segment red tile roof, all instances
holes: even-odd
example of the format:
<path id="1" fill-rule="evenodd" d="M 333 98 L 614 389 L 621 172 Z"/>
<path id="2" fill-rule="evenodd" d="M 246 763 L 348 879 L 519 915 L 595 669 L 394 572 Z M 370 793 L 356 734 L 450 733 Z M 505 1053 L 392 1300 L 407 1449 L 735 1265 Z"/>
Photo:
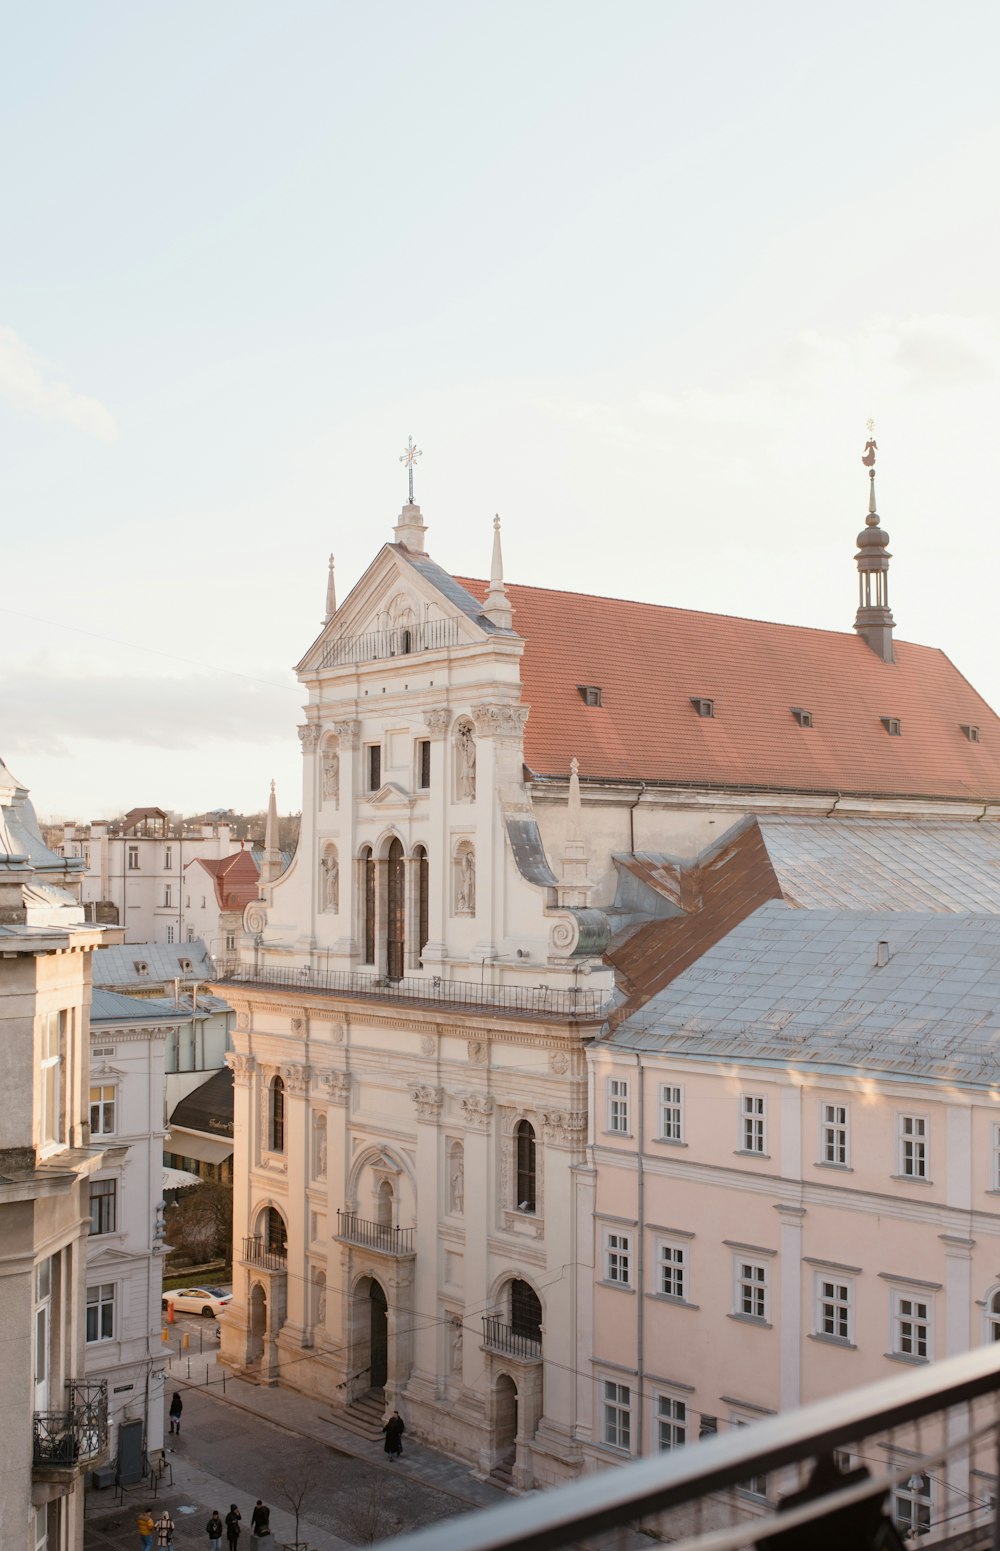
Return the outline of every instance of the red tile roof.
<path id="1" fill-rule="evenodd" d="M 886 665 L 858 635 L 510 584 L 515 630 L 527 641 L 522 666 L 522 700 L 531 707 L 525 735 L 525 763 L 537 775 L 567 776 L 571 757 L 579 757 L 582 777 L 714 786 L 992 800 L 1000 799 L 1000 720 L 940 649 L 896 641 L 896 663 Z M 578 690 L 582 684 L 601 688 L 601 706 L 586 706 Z M 715 716 L 700 717 L 691 704 L 692 696 L 714 700 Z M 456 578 L 479 601 L 486 596 L 487 582 Z M 813 727 L 802 727 L 791 713 L 794 706 L 812 713 Z M 980 727 L 981 742 L 971 743 L 960 730 L 963 723 Z M 900 718 L 901 736 L 888 735 L 882 717 Z"/>
<path id="2" fill-rule="evenodd" d="M 213 876 L 217 900 L 221 910 L 231 911 L 236 910 L 242 911 L 248 903 L 257 899 L 259 894 L 259 873 L 250 851 L 240 850 L 223 859 L 194 858 L 188 865 L 199 864 Z"/>

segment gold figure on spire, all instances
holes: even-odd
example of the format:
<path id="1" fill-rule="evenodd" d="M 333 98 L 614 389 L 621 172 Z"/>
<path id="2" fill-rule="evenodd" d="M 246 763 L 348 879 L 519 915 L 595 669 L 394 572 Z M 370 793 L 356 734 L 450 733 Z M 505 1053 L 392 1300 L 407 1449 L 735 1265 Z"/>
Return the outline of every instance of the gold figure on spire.
<path id="1" fill-rule="evenodd" d="M 873 471 L 874 467 L 877 444 L 874 439 L 874 421 L 870 417 L 867 423 L 868 438 L 862 458 L 863 465 Z"/>

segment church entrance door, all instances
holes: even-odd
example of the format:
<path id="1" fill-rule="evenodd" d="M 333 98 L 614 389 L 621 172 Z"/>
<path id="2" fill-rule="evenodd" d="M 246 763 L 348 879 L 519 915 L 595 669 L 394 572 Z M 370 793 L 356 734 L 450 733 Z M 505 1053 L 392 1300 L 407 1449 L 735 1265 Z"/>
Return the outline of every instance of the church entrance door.
<path id="1" fill-rule="evenodd" d="M 385 1292 L 378 1282 L 372 1279 L 369 1288 L 370 1312 L 370 1380 L 372 1388 L 379 1389 L 384 1388 L 387 1378 L 388 1335 L 387 1320 L 387 1302 Z"/>

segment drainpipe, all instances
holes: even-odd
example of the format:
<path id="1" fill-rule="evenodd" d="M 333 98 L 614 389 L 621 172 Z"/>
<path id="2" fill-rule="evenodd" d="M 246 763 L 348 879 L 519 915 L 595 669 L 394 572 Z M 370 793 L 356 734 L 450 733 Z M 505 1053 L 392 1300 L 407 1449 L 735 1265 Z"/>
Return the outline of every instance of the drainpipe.
<path id="1" fill-rule="evenodd" d="M 643 1453 L 644 1429 L 644 1302 L 645 1296 L 644 1273 L 644 1085 L 641 1053 L 636 1052 L 637 1076 L 637 1214 L 636 1275 L 636 1353 L 638 1410 L 636 1432 L 637 1456 L 641 1457 Z"/>
<path id="2" fill-rule="evenodd" d="M 646 784 L 643 780 L 640 784 L 635 801 L 629 808 L 629 819 L 630 853 L 634 853 L 635 849 L 634 834 L 634 815 L 635 809 L 639 804 L 646 790 Z"/>

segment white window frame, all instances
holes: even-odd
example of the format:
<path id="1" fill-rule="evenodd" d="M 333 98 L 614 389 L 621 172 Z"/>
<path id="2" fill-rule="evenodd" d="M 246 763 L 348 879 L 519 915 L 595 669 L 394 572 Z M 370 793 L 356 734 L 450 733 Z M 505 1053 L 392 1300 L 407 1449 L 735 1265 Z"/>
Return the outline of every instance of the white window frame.
<path id="1" fill-rule="evenodd" d="M 740 1112 L 740 1142 L 738 1151 L 755 1156 L 767 1156 L 767 1101 L 765 1095 L 754 1093 L 741 1093 Z"/>
<path id="2" fill-rule="evenodd" d="M 167 945 L 174 945 L 174 929 L 173 925 L 168 925 L 166 929 L 166 941 Z"/>
<path id="3" fill-rule="evenodd" d="M 236 949 L 236 933 L 226 933 L 226 952 L 234 952 Z"/>
<path id="4" fill-rule="evenodd" d="M 994 1122 L 991 1127 L 991 1168 L 989 1188 L 994 1191 L 1000 1191 L 1000 1123 Z"/>
<path id="5" fill-rule="evenodd" d="M 908 1361 L 921 1362 L 933 1360 L 933 1327 L 934 1303 L 932 1295 L 903 1287 L 891 1288 L 891 1309 L 890 1354 Z"/>
<path id="6" fill-rule="evenodd" d="M 930 1530 L 933 1520 L 933 1482 L 928 1473 L 915 1472 L 893 1489 L 892 1497 L 891 1516 L 897 1528 L 905 1534 L 915 1534 L 918 1539 Z M 915 1487 L 911 1484 L 918 1480 L 920 1484 Z M 902 1463 L 897 1459 L 896 1464 Z"/>
<path id="7" fill-rule="evenodd" d="M 603 1260 L 604 1280 L 607 1284 L 617 1287 L 632 1287 L 632 1230 L 615 1227 L 605 1227 L 603 1231 Z"/>
<path id="8" fill-rule="evenodd" d="M 984 1301 L 984 1343 L 989 1344 L 1000 1341 L 1000 1286 L 994 1284 L 989 1290 Z"/>
<path id="9" fill-rule="evenodd" d="M 924 1114 L 913 1112 L 897 1112 L 898 1158 L 898 1177 L 926 1182 L 929 1178 L 929 1130 L 928 1117 Z"/>
<path id="10" fill-rule="evenodd" d="M 770 1268 L 768 1262 L 747 1255 L 737 1254 L 733 1256 L 733 1312 L 735 1316 L 762 1324 L 769 1324 L 770 1306 Z M 746 1302 L 750 1304 L 750 1308 L 745 1307 Z"/>
<path id="11" fill-rule="evenodd" d="M 170 870 L 172 867 L 172 845 L 167 845 L 164 849 L 164 866 L 166 870 Z"/>
<path id="12" fill-rule="evenodd" d="M 117 1128 L 119 1093 L 117 1083 L 106 1083 L 98 1080 L 89 1084 L 89 1113 L 91 1137 L 116 1135 Z M 111 1112 L 111 1124 L 107 1124 L 107 1114 L 109 1108 Z M 96 1110 L 98 1118 L 98 1125 L 93 1124 Z M 96 1091 L 99 1096 L 95 1101 L 94 1095 Z"/>
<path id="13" fill-rule="evenodd" d="M 657 1240 L 657 1292 L 662 1296 L 670 1297 L 680 1301 L 687 1302 L 689 1275 L 688 1244 L 671 1239 Z"/>
<path id="14" fill-rule="evenodd" d="M 164 885 L 164 898 L 163 902 L 164 908 L 172 908 L 172 885 L 168 883 Z"/>
<path id="15" fill-rule="evenodd" d="M 92 1236 L 102 1236 L 106 1234 L 116 1234 L 119 1230 L 120 1201 L 117 1179 L 91 1179 L 91 1189 L 97 1185 L 111 1185 L 112 1189 L 108 1192 L 102 1192 L 99 1199 L 112 1201 L 113 1205 L 111 1209 L 112 1222 L 110 1227 L 95 1230 L 93 1226 L 94 1218 L 92 1201 L 93 1197 L 88 1193 L 88 1208 L 91 1224 L 90 1232 Z M 101 1211 L 100 1216 L 107 1215 Z"/>
<path id="16" fill-rule="evenodd" d="M 661 1083 L 659 1089 L 660 1141 L 684 1144 L 684 1086 L 672 1083 Z"/>
<path id="17" fill-rule="evenodd" d="M 605 1445 L 624 1453 L 631 1453 L 632 1426 L 632 1398 L 630 1385 L 615 1379 L 604 1378 L 602 1382 L 602 1435 Z"/>
<path id="18" fill-rule="evenodd" d="M 824 1339 L 849 1344 L 853 1343 L 854 1315 L 854 1279 L 839 1272 L 816 1270 L 814 1277 L 815 1333 Z M 829 1329 L 825 1328 L 829 1322 L 835 1328 Z"/>
<path id="19" fill-rule="evenodd" d="M 65 1010 L 43 1014 L 41 1019 L 40 1046 L 41 1152 L 49 1153 L 65 1145 L 66 1129 L 65 1100 L 65 1068 L 69 1013 Z"/>
<path id="20" fill-rule="evenodd" d="M 820 1104 L 820 1162 L 827 1167 L 849 1167 L 849 1136 L 850 1114 L 848 1103 L 837 1100 L 822 1100 Z"/>
<path id="21" fill-rule="evenodd" d="M 607 1081 L 607 1131 L 612 1134 L 630 1136 L 630 1079 L 626 1077 L 608 1076 Z"/>
<path id="22" fill-rule="evenodd" d="M 117 1285 L 113 1282 L 88 1286 L 86 1290 L 85 1341 L 88 1346 L 118 1339 L 117 1321 Z M 104 1313 L 109 1307 L 111 1312 L 110 1322 L 111 1328 L 108 1333 L 103 1333 Z M 90 1332 L 90 1317 L 92 1309 L 96 1311 L 95 1327 L 96 1333 L 92 1336 Z"/>
<path id="23" fill-rule="evenodd" d="M 127 847 L 127 870 L 140 870 L 140 847 L 136 844 L 129 844 Z"/>
<path id="24" fill-rule="evenodd" d="M 750 1476 L 745 1480 L 736 1484 L 736 1490 L 740 1493 L 760 1501 L 767 1500 L 767 1474 Z M 731 1412 L 729 1416 L 729 1425 L 734 1429 L 747 1427 L 752 1425 L 750 1420 L 735 1413 Z"/>
<path id="25" fill-rule="evenodd" d="M 654 1419 L 656 1426 L 657 1446 L 660 1452 L 670 1452 L 687 1444 L 690 1417 L 687 1399 L 666 1391 L 657 1391 L 654 1396 Z"/>

